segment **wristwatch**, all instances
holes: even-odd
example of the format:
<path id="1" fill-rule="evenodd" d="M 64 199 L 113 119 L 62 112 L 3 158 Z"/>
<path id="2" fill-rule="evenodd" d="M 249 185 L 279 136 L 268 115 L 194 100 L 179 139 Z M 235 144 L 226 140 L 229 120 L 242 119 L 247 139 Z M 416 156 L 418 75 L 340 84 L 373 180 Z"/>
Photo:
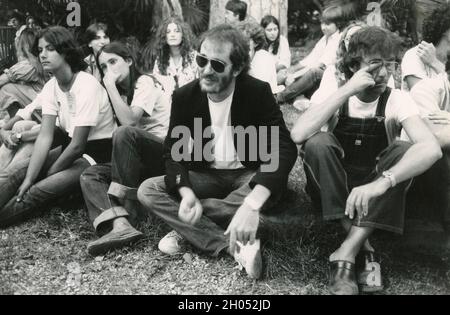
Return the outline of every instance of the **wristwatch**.
<path id="1" fill-rule="evenodd" d="M 397 184 L 394 174 L 390 171 L 386 171 L 382 173 L 382 175 L 383 177 L 388 179 L 389 180 L 391 184 L 391 188 L 395 187 Z"/>

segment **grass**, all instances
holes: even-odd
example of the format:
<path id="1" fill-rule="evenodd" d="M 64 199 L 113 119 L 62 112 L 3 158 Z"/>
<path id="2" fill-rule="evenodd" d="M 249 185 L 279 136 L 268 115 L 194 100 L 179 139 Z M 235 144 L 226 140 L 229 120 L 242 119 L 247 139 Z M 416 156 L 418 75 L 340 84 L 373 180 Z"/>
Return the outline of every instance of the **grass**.
<path id="1" fill-rule="evenodd" d="M 167 226 L 156 218 L 150 218 L 138 228 L 147 236 L 132 247 L 110 253 L 103 257 L 94 258 L 87 254 L 86 244 L 96 238 L 79 199 L 66 201 L 64 206 L 54 207 L 43 216 L 15 227 L 0 231 L 0 294 L 225 294 L 284 295 L 327 294 L 327 257 L 345 237 L 336 223 L 323 223 L 317 218 L 304 191 L 305 179 L 300 161 L 298 161 L 289 181 L 290 192 L 282 204 L 285 211 L 281 216 L 266 218 L 268 225 L 263 242 L 264 276 L 261 281 L 252 281 L 245 276 L 245 272 L 239 271 L 231 258 L 226 256 L 216 259 L 208 257 L 188 247 L 182 255 L 171 257 L 164 256 L 157 249 L 158 242 L 169 230 Z M 437 255 L 427 250 L 420 251 L 402 248 L 401 238 L 381 233 L 374 238 L 374 244 L 380 251 L 386 288 L 383 294 L 450 294 L 450 263 L 447 255 Z M 290 106 L 284 106 L 282 110 L 289 126 L 294 122 L 299 113 Z"/>

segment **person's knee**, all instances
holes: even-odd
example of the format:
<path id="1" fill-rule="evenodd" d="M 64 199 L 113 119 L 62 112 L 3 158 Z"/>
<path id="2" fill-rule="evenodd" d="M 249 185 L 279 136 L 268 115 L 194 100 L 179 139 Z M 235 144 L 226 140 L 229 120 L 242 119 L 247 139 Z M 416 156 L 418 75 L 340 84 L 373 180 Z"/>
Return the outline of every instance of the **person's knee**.
<path id="1" fill-rule="evenodd" d="M 159 192 L 154 188 L 156 187 L 156 183 L 154 179 L 149 179 L 141 184 L 137 192 L 137 197 L 140 203 L 145 207 L 150 210 L 152 209 L 152 204 L 153 206 L 155 198 L 154 200 L 155 195 Z"/>
<path id="2" fill-rule="evenodd" d="M 335 144 L 335 141 L 330 133 L 323 132 L 319 132 L 306 141 L 303 147 L 303 149 L 305 156 L 322 156 L 331 150 Z"/>
<path id="3" fill-rule="evenodd" d="M 113 141 L 114 145 L 122 143 L 126 141 L 128 141 L 133 138 L 135 134 L 134 129 L 133 127 L 127 126 L 121 126 L 114 132 L 113 137 Z"/>
<path id="4" fill-rule="evenodd" d="M 32 129 L 37 123 L 33 121 L 22 120 L 24 121 L 19 121 L 15 123 L 12 129 L 13 132 L 17 133 L 21 133 Z"/>
<path id="5" fill-rule="evenodd" d="M 80 185 L 83 190 L 89 187 L 89 183 L 90 183 L 97 178 L 98 178 L 99 173 L 96 166 L 92 166 L 83 171 L 83 172 L 80 176 Z"/>

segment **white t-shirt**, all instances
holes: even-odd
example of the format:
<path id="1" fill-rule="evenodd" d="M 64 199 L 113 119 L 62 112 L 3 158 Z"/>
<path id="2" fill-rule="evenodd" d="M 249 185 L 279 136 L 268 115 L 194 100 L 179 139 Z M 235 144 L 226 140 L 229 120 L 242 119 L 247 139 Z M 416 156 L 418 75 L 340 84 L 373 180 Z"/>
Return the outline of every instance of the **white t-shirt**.
<path id="1" fill-rule="evenodd" d="M 409 89 L 406 83 L 405 78 L 408 76 L 414 76 L 420 79 L 432 78 L 437 77 L 439 73 L 435 71 L 431 66 L 425 65 L 417 54 L 417 46 L 408 50 L 403 57 L 401 66 L 402 70 L 402 90 L 408 91 Z"/>
<path id="2" fill-rule="evenodd" d="M 270 53 L 262 49 L 256 52 L 252 60 L 250 69 L 249 74 L 253 77 L 266 82 L 270 84 L 273 95 L 278 92 L 277 87 L 278 86 L 277 81 L 277 75 L 275 61 Z"/>
<path id="3" fill-rule="evenodd" d="M 61 126 L 68 134 L 71 139 L 76 127 L 92 127 L 88 137 L 88 141 L 111 138 L 114 131 L 117 127 L 113 117 L 113 113 L 106 90 L 100 84 L 93 76 L 85 72 L 79 72 L 69 92 L 63 92 L 60 88 L 55 78 L 50 79 L 44 87 L 39 97 L 41 102 L 43 115 L 57 116 Z"/>
<path id="4" fill-rule="evenodd" d="M 416 84 L 410 92 L 411 96 L 415 101 L 418 106 L 420 113 L 422 117 L 426 117 L 430 114 L 437 111 L 441 110 L 450 112 L 450 83 L 447 76 L 447 73 L 443 73 L 432 79 L 425 79 Z"/>
<path id="5" fill-rule="evenodd" d="M 165 139 L 168 129 L 170 119 L 171 103 L 171 94 L 165 90 L 162 84 L 155 83 L 151 77 L 147 75 L 142 75 L 137 81 L 131 107 L 138 107 L 143 109 L 145 114 L 142 117 L 139 123 L 139 127 L 160 138 Z M 159 75 L 153 75 L 159 81 Z"/>
<path id="6" fill-rule="evenodd" d="M 232 93 L 228 98 L 221 102 L 216 103 L 209 99 L 209 108 L 211 116 L 211 125 L 214 136 L 213 145 L 213 151 L 214 161 L 211 165 L 211 168 L 225 170 L 242 169 L 244 167 L 239 160 L 236 150 L 234 146 L 233 134 L 231 126 L 231 109 L 234 93 Z"/>
<path id="7" fill-rule="evenodd" d="M 339 30 L 332 35 L 327 40 L 325 36 L 322 37 L 308 56 L 300 62 L 303 65 L 309 67 L 316 65 L 317 63 L 321 63 L 327 66 L 332 65 L 336 63 L 336 57 L 337 51 L 339 44 L 340 38 L 341 36 Z"/>
<path id="8" fill-rule="evenodd" d="M 411 117 L 419 115 L 419 112 L 416 104 L 408 93 L 397 89 L 393 89 L 386 105 L 385 114 L 385 124 L 389 143 L 391 143 L 400 137 L 400 133 L 402 129 L 402 122 Z M 363 103 L 358 97 L 354 96 L 349 98 L 349 116 L 355 118 L 372 118 L 376 116 L 376 111 L 378 103 L 378 98 L 376 101 L 369 103 Z M 338 121 L 338 112 L 336 112 L 326 125 L 322 127 L 321 131 L 328 132 L 332 132 L 336 126 Z M 338 90 L 331 90 L 323 91 L 329 96 L 319 96 L 320 98 L 325 100 Z M 312 106 L 321 106 L 322 102 L 320 103 L 313 103 Z M 402 134 L 402 139 L 407 139 Z"/>
<path id="9" fill-rule="evenodd" d="M 287 68 L 291 67 L 291 54 L 288 39 L 282 35 L 280 37 L 280 41 L 278 51 L 276 55 L 273 55 L 273 46 L 272 44 L 269 48 L 269 52 L 275 57 L 275 59 L 276 66 L 283 66 Z"/>

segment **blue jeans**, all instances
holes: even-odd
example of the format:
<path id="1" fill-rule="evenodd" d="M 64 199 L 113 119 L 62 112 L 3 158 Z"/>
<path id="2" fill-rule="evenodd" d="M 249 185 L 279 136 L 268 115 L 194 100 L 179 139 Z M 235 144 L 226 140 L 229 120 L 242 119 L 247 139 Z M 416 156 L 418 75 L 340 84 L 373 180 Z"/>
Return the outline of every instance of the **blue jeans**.
<path id="1" fill-rule="evenodd" d="M 14 167 L 0 173 L 0 228 L 5 228 L 9 226 L 17 224 L 29 218 L 38 216 L 45 208 L 47 204 L 69 194 L 73 191 L 79 188 L 79 178 L 81 174 L 90 164 L 83 158 L 76 160 L 70 168 L 50 176 L 46 178 L 46 173 L 61 154 L 61 150 L 59 148 L 51 150 L 36 183 L 25 194 L 22 201 L 16 202 L 17 191 L 25 179 L 30 159 L 19 162 Z"/>
<path id="2" fill-rule="evenodd" d="M 256 173 L 248 170 L 205 170 L 203 171 L 189 171 L 189 177 L 195 194 L 201 201 L 203 208 L 203 215 L 199 223 L 194 226 L 184 223 L 178 218 L 180 200 L 167 193 L 164 176 L 149 179 L 142 184 L 138 191 L 138 198 L 145 208 L 162 219 L 195 247 L 214 256 L 218 255 L 229 246 L 229 238 L 224 233 L 235 214 L 251 191 L 249 183 Z M 268 208 L 274 205 L 278 200 L 269 199 L 264 208 Z"/>
<path id="3" fill-rule="evenodd" d="M 112 228 L 111 223 L 115 218 L 126 217 L 133 225 L 139 220 L 140 210 L 140 205 L 137 201 L 137 190 L 142 181 L 148 178 L 164 174 L 164 164 L 162 156 L 163 146 L 163 140 L 143 130 L 132 127 L 120 127 L 113 136 L 113 145 L 112 160 L 110 164 L 97 165 L 89 168 L 81 175 L 80 182 L 90 220 L 99 235 L 106 233 Z"/>
<path id="4" fill-rule="evenodd" d="M 285 90 L 277 94 L 277 98 L 279 102 L 285 102 L 290 101 L 301 95 L 305 95 L 306 97 L 310 98 L 314 92 L 318 89 L 324 73 L 325 69 L 319 68 L 313 68 L 305 73 L 305 74 L 292 83 L 291 85 L 287 86 Z"/>

